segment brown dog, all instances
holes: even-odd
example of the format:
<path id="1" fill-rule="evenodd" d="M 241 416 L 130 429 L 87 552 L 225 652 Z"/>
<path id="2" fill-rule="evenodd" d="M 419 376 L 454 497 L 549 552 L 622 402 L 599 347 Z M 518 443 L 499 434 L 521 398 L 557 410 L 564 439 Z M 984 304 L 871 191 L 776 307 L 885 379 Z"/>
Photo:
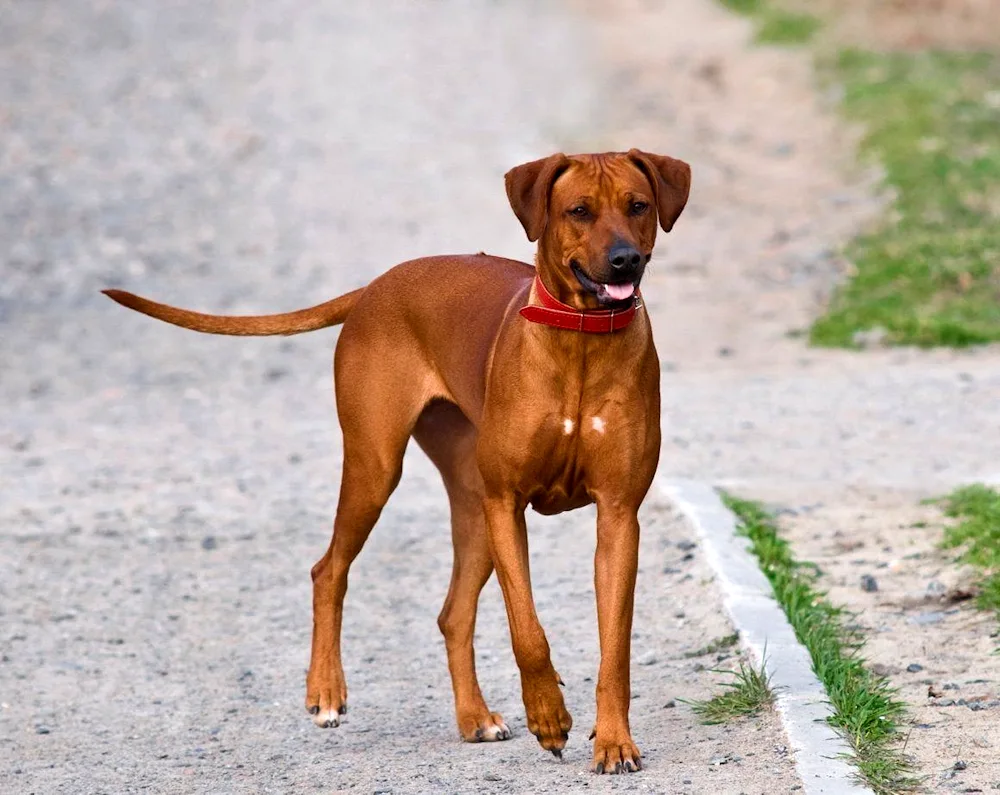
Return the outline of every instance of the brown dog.
<path id="1" fill-rule="evenodd" d="M 659 362 L 637 291 L 660 225 L 668 232 L 687 203 L 690 167 L 676 159 L 632 150 L 627 153 L 550 157 L 513 168 L 506 176 L 508 198 L 530 241 L 539 241 L 536 266 L 486 255 L 434 257 L 402 263 L 363 288 L 307 310 L 263 317 L 220 317 L 185 311 L 110 289 L 106 294 L 125 306 L 177 325 L 208 333 L 244 335 L 293 334 L 344 323 L 335 354 L 336 399 L 345 448 L 341 488 L 330 548 L 312 570 L 314 629 L 305 703 L 317 726 L 337 726 L 348 696 L 340 655 L 342 609 L 349 571 L 399 479 L 406 442 L 412 435 L 441 472 L 451 505 L 454 564 L 450 588 L 438 621 L 445 639 L 459 730 L 466 741 L 503 740 L 511 735 L 501 716 L 487 708 L 476 677 L 473 638 L 479 594 L 495 567 L 504 596 L 529 729 L 544 747 L 560 757 L 571 725 L 530 589 L 525 508 L 551 515 L 596 502 L 598 512 L 595 575 L 601 654 L 592 768 L 598 773 L 639 770 L 641 756 L 629 733 L 630 643 L 639 537 L 637 511 L 651 484 L 660 450 Z"/>

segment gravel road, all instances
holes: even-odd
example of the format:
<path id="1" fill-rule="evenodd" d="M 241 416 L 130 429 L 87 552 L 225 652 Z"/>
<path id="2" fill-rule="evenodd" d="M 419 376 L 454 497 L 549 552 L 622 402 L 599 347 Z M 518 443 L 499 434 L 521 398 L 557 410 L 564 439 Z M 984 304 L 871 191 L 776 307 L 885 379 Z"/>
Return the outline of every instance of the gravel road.
<path id="1" fill-rule="evenodd" d="M 95 293 L 112 284 L 194 308 L 230 312 L 293 309 L 361 285 L 399 260 L 430 253 L 482 250 L 525 258 L 531 251 L 505 201 L 501 176 L 511 165 L 559 149 L 599 149 L 629 126 L 630 114 L 650 114 L 665 124 L 677 112 L 666 89 L 651 97 L 622 91 L 638 74 L 604 46 L 601 19 L 583 8 L 525 2 L 351 3 L 99 3 L 63 0 L 8 5 L 0 31 L 0 223 L 5 244 L 0 283 L 0 387 L 5 413 L 0 442 L 0 792 L 282 792 L 295 790 L 418 793 L 625 787 L 643 792 L 788 792 L 799 786 L 774 715 L 728 728 L 701 726 L 680 699 L 707 697 L 719 676 L 707 670 L 730 659 L 684 655 L 729 632 L 709 573 L 683 524 L 655 499 L 647 508 L 634 643 L 634 733 L 649 762 L 642 775 L 600 782 L 586 773 L 597 656 L 592 586 L 593 516 L 585 511 L 532 525 L 536 595 L 577 725 L 562 764 L 541 752 L 526 731 L 499 593 L 492 582 L 483 597 L 478 645 L 483 689 L 516 733 L 509 743 L 473 747 L 457 741 L 443 647 L 433 621 L 445 592 L 451 556 L 443 491 L 429 462 L 411 450 L 404 479 L 353 573 L 343 633 L 352 713 L 337 731 L 317 731 L 301 707 L 310 628 L 309 568 L 327 546 L 340 460 L 328 365 L 336 331 L 281 341 L 204 338 L 128 314 Z M 650 48 L 664 33 L 630 12 L 633 40 Z M 658 150 L 685 156 L 662 132 Z"/>
<path id="2" fill-rule="evenodd" d="M 531 524 L 536 594 L 576 723 L 563 763 L 541 753 L 526 731 L 498 588 L 491 581 L 484 595 L 477 643 L 483 689 L 516 733 L 509 743 L 474 747 L 457 742 L 443 647 L 434 620 L 445 592 L 451 557 L 443 489 L 420 451 L 409 452 L 403 481 L 353 572 L 343 632 L 352 712 L 339 730 L 317 731 L 301 707 L 311 625 L 309 568 L 326 547 L 339 478 L 340 442 L 333 409 L 330 363 L 336 330 L 278 341 L 198 336 L 125 312 L 96 293 L 115 285 L 199 310 L 242 312 L 292 310 L 359 286 L 401 260 L 427 254 L 479 251 L 530 259 L 531 249 L 506 203 L 501 176 L 512 165 L 551 152 L 643 147 L 687 159 L 695 176 L 690 208 L 659 249 L 644 290 L 664 368 L 664 449 L 659 472 L 720 484 L 797 509 L 824 503 L 813 536 L 883 500 L 915 501 L 965 480 L 1000 477 L 996 429 L 1000 362 L 995 350 L 828 352 L 807 349 L 800 336 L 841 271 L 840 245 L 880 216 L 872 175 L 854 167 L 853 132 L 839 126 L 804 54 L 749 46 L 750 25 L 710 0 L 440 0 L 436 2 L 95 2 L 42 0 L 5 5 L 0 37 L 0 479 L 0 792 L 282 792 L 295 790 L 411 793 L 621 788 L 652 792 L 781 793 L 799 786 L 774 715 L 728 728 L 700 726 L 681 699 L 707 697 L 730 659 L 687 655 L 731 631 L 690 530 L 655 498 L 646 509 L 634 644 L 634 733 L 649 763 L 641 775 L 599 781 L 586 773 L 597 657 L 592 585 L 593 516 L 585 511 Z M 923 770 L 972 729 L 959 721 L 915 742 Z M 900 572 L 893 588 L 924 586 Z M 969 643 L 969 669 L 982 664 Z"/>

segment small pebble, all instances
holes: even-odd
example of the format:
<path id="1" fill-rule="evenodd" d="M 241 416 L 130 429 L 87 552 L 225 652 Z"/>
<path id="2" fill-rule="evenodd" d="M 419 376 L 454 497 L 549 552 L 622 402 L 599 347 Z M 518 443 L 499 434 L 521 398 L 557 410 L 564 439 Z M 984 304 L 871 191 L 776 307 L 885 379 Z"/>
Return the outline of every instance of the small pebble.
<path id="1" fill-rule="evenodd" d="M 50 729 L 44 725 L 36 726 L 36 734 L 42 735 L 46 735 L 50 733 Z"/>
<path id="2" fill-rule="evenodd" d="M 215 536 L 207 536 L 202 539 L 201 545 L 204 550 L 212 550 L 216 549 L 218 545 Z"/>
<path id="3" fill-rule="evenodd" d="M 869 574 L 866 574 L 861 577 L 861 589 L 865 592 L 877 592 L 879 588 L 875 577 Z"/>
<path id="4" fill-rule="evenodd" d="M 912 663 L 907 666 L 906 671 L 910 673 L 915 673 L 919 672 L 923 670 L 923 666 L 917 663 Z"/>
<path id="5" fill-rule="evenodd" d="M 967 762 L 960 760 L 954 763 L 953 768 L 954 770 L 959 771 L 967 769 Z"/>
<path id="6" fill-rule="evenodd" d="M 674 699 L 670 699 L 664 706 L 665 709 L 671 709 L 676 707 L 676 703 Z"/>

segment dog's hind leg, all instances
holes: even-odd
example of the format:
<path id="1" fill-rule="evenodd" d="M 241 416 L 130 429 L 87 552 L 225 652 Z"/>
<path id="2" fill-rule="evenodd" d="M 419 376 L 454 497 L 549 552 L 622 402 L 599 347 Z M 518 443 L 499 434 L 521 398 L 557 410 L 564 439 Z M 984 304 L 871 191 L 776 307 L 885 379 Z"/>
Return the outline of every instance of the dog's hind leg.
<path id="1" fill-rule="evenodd" d="M 413 436 L 441 473 L 450 501 L 454 556 L 452 576 L 448 593 L 437 621 L 445 641 L 455 700 L 456 717 L 460 734 L 466 742 L 507 740 L 511 734 L 501 715 L 489 711 L 481 692 L 476 673 L 473 639 L 479 595 L 494 570 L 487 542 L 482 503 L 483 486 L 476 461 L 476 430 L 456 406 L 440 400 L 428 406 L 418 420 Z"/>
<path id="2" fill-rule="evenodd" d="M 371 368 L 371 356 L 387 360 L 400 350 L 381 352 L 369 344 L 370 339 L 352 340 L 346 327 L 338 346 L 336 361 L 337 410 L 343 432 L 344 458 L 340 493 L 330 546 L 324 555 L 312 568 L 314 624 L 310 667 L 307 678 L 306 707 L 318 727 L 336 727 L 346 710 L 347 690 L 341 659 L 341 634 L 343 607 L 350 566 L 361 551 L 384 506 L 399 481 L 406 444 L 427 397 L 413 387 L 420 375 L 403 366 Z"/>

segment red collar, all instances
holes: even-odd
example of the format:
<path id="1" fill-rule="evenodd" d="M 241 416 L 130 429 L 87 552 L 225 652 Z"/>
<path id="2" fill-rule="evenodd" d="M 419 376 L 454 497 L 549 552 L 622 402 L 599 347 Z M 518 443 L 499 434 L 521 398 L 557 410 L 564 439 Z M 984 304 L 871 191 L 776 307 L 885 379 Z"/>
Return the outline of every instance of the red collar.
<path id="1" fill-rule="evenodd" d="M 541 304 L 530 304 L 520 309 L 520 314 L 529 321 L 557 328 L 592 333 L 610 333 L 627 327 L 634 317 L 638 308 L 642 306 L 638 291 L 634 300 L 625 310 L 592 310 L 580 311 L 556 299 L 546 288 L 540 278 L 536 276 L 534 282 L 536 292 Z"/>

